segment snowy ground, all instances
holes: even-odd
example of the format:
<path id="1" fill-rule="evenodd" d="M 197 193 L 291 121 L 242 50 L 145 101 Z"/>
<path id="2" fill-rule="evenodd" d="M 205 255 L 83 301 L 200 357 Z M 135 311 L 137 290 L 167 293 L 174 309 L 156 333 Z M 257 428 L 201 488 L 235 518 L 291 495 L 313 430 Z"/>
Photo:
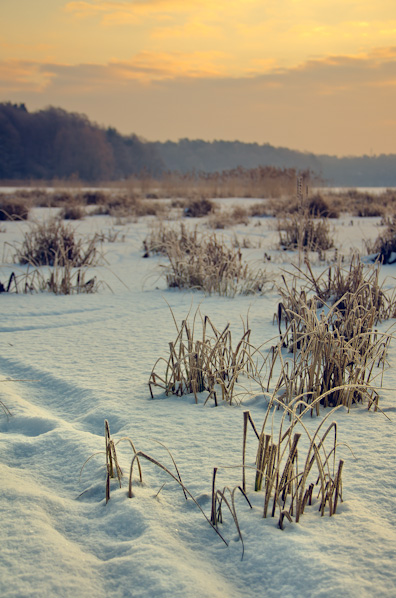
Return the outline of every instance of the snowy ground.
<path id="1" fill-rule="evenodd" d="M 240 484 L 240 469 L 222 469 L 241 462 L 243 411 L 248 408 L 259 428 L 266 410 L 265 400 L 248 400 L 240 406 L 195 404 L 191 397 L 150 398 L 147 381 L 157 357 L 164 356 L 176 334 L 168 303 L 179 323 L 186 317 L 192 302 L 220 328 L 228 322 L 238 334 L 248 311 L 253 343 L 260 344 L 277 335 L 272 320 L 278 297 L 275 289 L 260 297 L 239 297 L 232 299 L 168 290 L 159 275 L 159 258 L 142 259 L 141 245 L 151 219 L 119 225 L 106 217 L 93 217 L 76 224 L 82 234 L 121 228 L 126 239 L 103 245 L 108 266 L 96 269 L 95 275 L 107 281 L 113 292 L 104 287 L 98 294 L 67 296 L 2 294 L 0 378 L 0 399 L 13 415 L 0 414 L 0 512 L 0 597 L 5 598 L 45 597 L 222 598 L 257 597 L 394 597 L 396 593 L 396 532 L 395 431 L 396 345 L 392 344 L 380 404 L 387 416 L 358 407 L 349 414 L 340 409 L 333 418 L 339 423 L 339 456 L 346 460 L 343 475 L 344 500 L 334 517 L 321 517 L 315 508 L 308 509 L 298 524 L 287 524 L 283 532 L 277 526 L 277 519 L 262 517 L 263 496 L 253 491 L 254 478 L 248 475 L 248 494 L 254 508 L 250 509 L 241 495 L 237 498 L 237 511 L 245 546 L 243 561 L 241 543 L 230 515 L 226 515 L 220 530 L 229 545 L 223 544 L 192 500 L 186 501 L 178 485 L 149 462 L 143 462 L 143 485 L 135 484 L 134 498 L 128 499 L 126 479 L 121 489 L 113 482 L 110 502 L 105 503 L 104 419 L 108 420 L 113 438 L 130 437 L 138 450 L 143 450 L 171 468 L 172 463 L 161 441 L 172 452 L 186 486 L 209 517 L 212 469 L 218 466 L 221 485 Z M 278 275 L 281 268 L 290 268 L 291 254 L 276 251 L 277 236 L 271 219 L 260 219 L 260 226 L 237 226 L 236 231 L 240 238 L 248 237 L 256 247 L 245 251 L 246 257 L 262 266 L 264 250 L 273 257 L 266 267 Z M 363 250 L 362 239 L 376 239 L 378 219 L 342 218 L 332 223 L 337 248 L 347 256 L 353 247 Z M 6 223 L 0 236 L 3 263 L 13 254 L 9 244 L 21 239 L 27 223 Z M 118 446 L 121 465 L 127 474 L 132 452 L 125 443 Z M 249 464 L 254 465 L 255 443 L 252 433 L 248 443 Z M 394 266 L 382 268 L 391 286 L 396 270 Z M 19 267 L 2 265 L 0 280 Z M 33 217 L 42 218 L 48 215 L 46 210 L 36 210 Z M 307 426 L 314 429 L 321 419 L 307 420 Z M 99 451 L 83 468 L 85 460 Z M 217 234 L 234 235 L 234 230 Z M 393 323 L 382 324 L 384 330 Z"/>

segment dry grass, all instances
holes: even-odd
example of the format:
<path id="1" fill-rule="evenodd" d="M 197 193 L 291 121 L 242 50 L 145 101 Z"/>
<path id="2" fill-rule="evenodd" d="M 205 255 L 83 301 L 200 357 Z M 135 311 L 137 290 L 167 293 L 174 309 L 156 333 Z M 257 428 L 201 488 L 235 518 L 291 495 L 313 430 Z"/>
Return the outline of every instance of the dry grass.
<path id="1" fill-rule="evenodd" d="M 325 430 L 325 423 L 334 411 L 330 411 L 312 435 L 304 424 L 302 415 L 297 415 L 299 404 L 298 400 L 284 411 L 278 434 L 275 435 L 273 423 L 270 418 L 271 411 L 276 407 L 276 401 L 273 397 L 269 404 L 260 433 L 259 433 L 249 412 L 244 412 L 243 469 L 242 487 L 246 491 L 246 440 L 249 422 L 258 440 L 258 446 L 255 463 L 255 490 L 264 492 L 263 517 L 278 515 L 278 526 L 283 530 L 285 519 L 298 522 L 307 505 L 315 504 L 323 517 L 327 508 L 329 516 L 335 515 L 339 500 L 342 500 L 342 475 L 343 461 L 336 462 L 337 434 L 337 424 L 333 421 Z M 301 447 L 301 435 L 306 436 L 305 446 Z M 284 430 L 286 419 L 290 420 L 286 430 Z M 314 491 L 318 493 L 315 500 Z"/>
<path id="2" fill-rule="evenodd" d="M 171 461 L 170 469 L 161 461 L 145 452 L 136 449 L 134 443 L 128 436 L 115 440 L 111 437 L 109 423 L 105 419 L 105 450 L 91 455 L 84 463 L 80 472 L 80 477 L 87 463 L 95 456 L 105 454 L 105 504 L 110 500 L 112 480 L 121 488 L 123 476 L 117 448 L 121 443 L 127 444 L 132 452 L 129 469 L 128 498 L 135 498 L 134 469 L 138 467 L 138 484 L 143 484 L 142 462 L 151 463 L 181 488 L 186 501 L 191 500 L 223 542 L 229 546 L 219 529 L 224 520 L 223 514 L 226 507 L 230 513 L 242 545 L 242 560 L 244 553 L 244 542 L 237 515 L 235 498 L 236 492 L 240 492 L 252 510 L 252 505 L 248 497 L 248 487 L 263 494 L 263 518 L 278 515 L 278 527 L 284 530 L 285 520 L 298 522 L 308 505 L 317 507 L 323 517 L 327 510 L 330 517 L 336 513 L 338 504 L 342 499 L 342 477 L 343 461 L 336 462 L 337 440 L 337 424 L 333 422 L 325 428 L 326 423 L 333 411 L 326 416 L 313 433 L 309 432 L 303 421 L 302 416 L 297 415 L 297 404 L 290 408 L 285 409 L 277 435 L 270 419 L 276 400 L 272 399 L 269 403 L 260 434 L 249 412 L 244 413 L 242 467 L 242 484 L 231 488 L 227 485 L 219 488 L 217 479 L 218 467 L 213 468 L 211 511 L 210 516 L 206 515 L 199 503 L 185 485 L 173 455 L 163 443 L 153 440 L 165 450 Z M 258 440 L 258 448 L 254 466 L 246 466 L 246 445 L 249 422 Z M 255 475 L 254 484 L 247 484 L 247 474 L 251 470 Z M 166 483 L 163 483 L 153 498 L 156 499 Z M 300 441 L 303 434 L 306 437 L 304 447 Z M 227 471 L 232 465 L 222 469 Z M 284 426 L 288 418 L 289 424 Z"/>
<path id="3" fill-rule="evenodd" d="M 0 292 L 19 293 L 51 292 L 57 295 L 65 295 L 97 292 L 105 283 L 97 280 L 96 276 L 88 275 L 88 270 L 85 268 L 72 268 L 70 264 L 61 266 L 30 268 L 26 271 L 18 273 L 12 272 L 6 286 L 0 283 Z"/>
<path id="4" fill-rule="evenodd" d="M 235 206 L 234 208 L 230 209 L 217 210 L 208 217 L 207 222 L 207 227 L 214 229 L 223 229 L 231 227 L 240 224 L 249 225 L 249 216 L 250 214 L 248 209 L 242 206 Z"/>
<path id="5" fill-rule="evenodd" d="M 97 247 L 100 240 L 97 235 L 87 239 L 77 239 L 75 235 L 75 229 L 57 219 L 53 219 L 46 222 L 32 225 L 26 233 L 21 244 L 13 247 L 15 251 L 14 261 L 28 268 L 20 272 L 12 273 L 6 286 L 2 285 L 4 291 L 20 293 L 42 292 L 47 291 L 58 294 L 92 293 L 97 291 L 104 283 L 97 280 L 96 276 L 88 275 L 88 269 L 97 265 L 102 257 Z"/>
<path id="6" fill-rule="evenodd" d="M 282 274 L 283 287 L 278 287 L 282 300 L 278 308 L 299 313 L 299 304 L 308 304 L 314 297 L 317 308 L 328 302 L 331 306 L 338 301 L 345 295 L 357 295 L 357 301 L 368 308 L 373 307 L 376 315 L 375 323 L 389 317 L 390 301 L 379 282 L 380 266 L 379 262 L 369 265 L 362 263 L 359 254 L 354 254 L 348 266 L 339 260 L 325 269 L 316 276 L 308 259 L 304 261 L 305 268 L 294 267 L 294 271 L 291 275 L 291 281 L 287 282 L 286 277 Z"/>
<path id="7" fill-rule="evenodd" d="M 256 168 L 249 169 L 241 167 L 214 173 L 197 172 L 182 174 L 175 172 L 165 173 L 160 180 L 150 181 L 150 188 L 163 197 L 178 197 L 198 199 L 205 198 L 232 197 L 265 198 L 274 197 L 291 196 L 295 190 L 298 173 L 295 169 L 289 168 L 284 169 L 268 166 L 261 166 Z M 303 176 L 308 180 L 310 175 L 306 171 Z"/>
<path id="8" fill-rule="evenodd" d="M 351 296 L 347 309 L 348 317 L 340 316 L 339 306 L 342 300 L 334 305 L 326 315 L 318 315 L 316 308 L 307 306 L 303 315 L 294 319 L 282 338 L 281 345 L 285 343 L 285 338 L 291 331 L 294 342 L 289 347 L 292 351 L 292 357 L 286 357 L 279 346 L 274 353 L 273 362 L 280 362 L 281 372 L 275 386 L 275 391 L 281 393 L 282 400 L 288 405 L 296 396 L 303 397 L 306 402 L 316 406 L 317 414 L 321 404 L 325 407 L 343 405 L 349 410 L 354 402 L 367 402 L 369 410 L 373 404 L 377 410 L 379 397 L 377 390 L 372 385 L 377 375 L 375 367 L 378 362 L 384 368 L 386 352 L 390 339 L 388 335 L 376 333 L 373 329 L 374 314 L 372 310 L 367 310 L 357 302 L 355 296 Z M 316 402 L 317 396 L 323 396 L 322 402 Z"/>
<path id="9" fill-rule="evenodd" d="M 25 233 L 23 241 L 19 247 L 16 247 L 15 262 L 22 264 L 27 264 L 36 267 L 43 265 L 60 267 L 67 266 L 78 268 L 96 265 L 100 257 L 97 247 L 97 239 L 96 235 L 84 242 L 82 239 L 76 239 L 75 229 L 69 225 L 55 219 L 49 221 L 32 225 L 29 230 Z"/>
<path id="10" fill-rule="evenodd" d="M 84 218 L 87 214 L 85 210 L 81 205 L 75 204 L 70 204 L 72 205 L 65 206 L 60 212 L 58 216 L 60 219 L 67 220 L 79 220 Z"/>
<path id="11" fill-rule="evenodd" d="M 330 407 L 342 405 L 350 409 L 353 403 L 364 402 L 370 407 L 378 408 L 379 395 L 374 385 L 376 378 L 382 376 L 390 335 L 378 333 L 375 329 L 377 322 L 390 316 L 395 307 L 378 285 L 378 265 L 364 272 L 362 264 L 356 259 L 344 273 L 339 266 L 327 269 L 323 275 L 315 278 L 309 265 L 305 276 L 306 286 L 298 286 L 295 278 L 289 285 L 284 278 L 285 287 L 281 290 L 282 300 L 279 304 L 276 316 L 280 335 L 280 343 L 273 351 L 267 391 L 276 367 L 281 368 L 275 387 L 275 393 L 280 393 L 285 404 L 289 404 L 297 397 L 302 397 L 307 404 L 315 405 L 317 414 L 321 406 Z M 285 347 L 291 353 L 290 357 L 284 354 Z M 299 269 L 299 276 L 305 274 Z"/>
<path id="12" fill-rule="evenodd" d="M 190 498 L 201 512 L 206 520 L 225 544 L 228 545 L 224 538 L 206 515 L 198 502 L 184 484 L 181 477 L 179 470 L 173 456 L 167 447 L 159 441 L 154 441 L 167 451 L 175 470 L 175 474 L 167 467 L 163 463 L 142 451 L 137 451 L 133 442 L 129 437 L 123 437 L 116 441 L 111 437 L 109 423 L 105 419 L 105 451 L 95 453 L 88 458 L 84 463 L 80 471 L 80 477 L 87 463 L 95 456 L 105 453 L 106 461 L 105 499 L 107 504 L 110 499 L 111 493 L 111 481 L 117 477 L 117 484 L 121 489 L 122 485 L 123 472 L 120 466 L 116 447 L 121 443 L 127 443 L 131 449 L 133 454 L 130 464 L 128 487 L 128 497 L 133 499 L 133 476 L 135 464 L 137 464 L 139 475 L 139 483 L 143 484 L 143 475 L 141 463 L 144 460 L 152 464 L 164 472 L 179 485 L 183 492 L 186 501 Z M 164 485 L 164 483 L 157 493 L 154 498 L 156 498 Z M 83 496 L 84 492 L 79 496 Z"/>
<path id="13" fill-rule="evenodd" d="M 29 215 L 30 207 L 29 201 L 23 198 L 17 196 L 11 195 L 6 195 L 0 194 L 0 221 L 12 220 L 27 220 Z"/>
<path id="14" fill-rule="evenodd" d="M 231 332 L 228 325 L 221 331 L 217 330 L 208 317 L 202 318 L 197 310 L 191 325 L 186 318 L 179 327 L 174 319 L 177 332 L 176 339 L 169 344 L 169 354 L 167 358 L 159 358 L 152 369 L 149 381 L 149 387 L 152 398 L 154 388 L 160 388 L 167 395 L 183 396 L 192 393 L 198 403 L 198 394 L 203 392 L 207 393 L 205 403 L 212 399 L 217 406 L 220 401 L 225 401 L 230 404 L 239 403 L 247 392 L 242 383 L 254 378 L 257 367 L 254 359 L 258 354 L 258 350 L 252 347 L 250 343 L 250 330 L 247 326 L 237 344 L 233 344 Z M 196 334 L 200 324 L 200 334 Z M 162 371 L 158 372 L 161 367 Z"/>
<path id="15" fill-rule="evenodd" d="M 324 252 L 332 248 L 334 244 L 330 234 L 330 227 L 325 219 L 317 220 L 298 213 L 278 220 L 279 243 L 281 248 L 287 250 L 292 250 L 316 252 Z"/>
<path id="16" fill-rule="evenodd" d="M 184 209 L 184 216 L 194 218 L 199 218 L 207 216 L 215 211 L 215 207 L 214 202 L 204 197 L 203 198 L 193 199 L 189 201 Z"/>
<path id="17" fill-rule="evenodd" d="M 166 256 L 172 247 L 176 246 L 181 253 L 188 254 L 199 250 L 200 244 L 200 239 L 196 227 L 192 230 L 187 227 L 182 223 L 178 227 L 165 226 L 163 222 L 159 221 L 152 225 L 149 232 L 143 241 L 143 245 L 144 257 L 150 257 L 150 254 Z"/>
<path id="18" fill-rule="evenodd" d="M 324 200 L 319 195 L 309 198 L 307 181 L 300 176 L 297 181 L 297 191 L 295 201 L 291 203 L 296 207 L 284 215 L 278 215 L 277 220 L 277 227 L 279 235 L 279 243 L 281 248 L 287 250 L 298 250 L 300 257 L 303 252 L 318 252 L 320 255 L 333 247 L 333 241 L 330 234 L 330 228 L 326 218 L 323 213 L 324 209 Z"/>
<path id="19" fill-rule="evenodd" d="M 192 289 L 203 291 L 208 294 L 216 294 L 232 297 L 238 294 L 262 294 L 271 282 L 263 268 L 255 270 L 247 264 L 243 262 L 241 250 L 226 246 L 224 242 L 219 240 L 215 234 L 209 236 L 199 235 L 196 228 L 191 231 L 181 223 L 180 229 L 165 226 L 161 222 L 153 227 L 143 242 L 144 257 L 148 257 L 152 254 L 160 254 L 166 256 L 170 263 L 161 267 L 169 288 Z"/>
<path id="20" fill-rule="evenodd" d="M 366 243 L 366 247 L 369 254 L 375 255 L 374 259 L 384 264 L 391 264 L 396 262 L 396 217 L 394 216 L 390 219 L 385 219 L 385 229 L 372 244 Z"/>
<path id="21" fill-rule="evenodd" d="M 146 257 L 153 251 L 165 254 L 169 260 L 169 264 L 162 267 L 163 273 L 169 288 L 194 289 L 210 294 L 216 293 L 222 296 L 232 297 L 238 294 L 262 294 L 271 281 L 263 269 L 254 269 L 243 261 L 241 250 L 227 246 L 214 235 L 206 236 L 198 236 L 197 232 L 187 232 L 184 227 L 180 227 L 180 234 L 176 234 L 174 229 L 159 228 L 158 240 L 153 235 L 147 237 L 144 243 Z"/>

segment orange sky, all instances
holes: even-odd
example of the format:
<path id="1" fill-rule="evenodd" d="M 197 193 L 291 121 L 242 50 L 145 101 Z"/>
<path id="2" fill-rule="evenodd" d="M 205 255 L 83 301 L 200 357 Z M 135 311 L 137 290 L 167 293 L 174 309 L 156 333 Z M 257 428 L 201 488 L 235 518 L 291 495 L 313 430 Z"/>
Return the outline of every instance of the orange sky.
<path id="1" fill-rule="evenodd" d="M 51 105 L 84 114 L 101 125 L 114 126 L 123 133 L 135 133 L 151 140 L 189 138 L 237 140 L 270 144 L 309 151 L 342 155 L 396 153 L 396 0 L 197 0 L 71 1 L 59 0 L 2 0 L 0 8 L 0 101 L 24 102 L 31 111 Z"/>

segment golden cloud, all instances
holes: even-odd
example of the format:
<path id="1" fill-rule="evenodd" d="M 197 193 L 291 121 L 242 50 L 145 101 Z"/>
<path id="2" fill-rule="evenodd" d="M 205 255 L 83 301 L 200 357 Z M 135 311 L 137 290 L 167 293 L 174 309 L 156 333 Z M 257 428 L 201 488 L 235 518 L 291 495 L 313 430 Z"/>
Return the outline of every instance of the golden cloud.
<path id="1" fill-rule="evenodd" d="M 45 68 L 41 63 L 21 60 L 5 60 L 0 62 L 0 89 L 18 91 L 33 91 L 41 93 L 46 89 L 55 75 L 49 70 Z"/>
<path id="2" fill-rule="evenodd" d="M 65 12 L 70 13 L 79 18 L 85 18 L 102 15 L 104 23 L 123 24 L 130 22 L 135 22 L 139 17 L 150 16 L 160 13 L 190 12 L 193 9 L 202 6 L 202 2 L 195 0 L 138 0 L 134 2 L 129 2 L 93 1 L 90 2 L 84 1 L 76 1 L 68 2 L 64 8 Z"/>
<path id="3" fill-rule="evenodd" d="M 362 53 L 349 56 L 337 55 L 305 61 L 294 67 L 281 69 L 273 59 L 257 59 L 247 65 L 244 76 L 233 76 L 231 66 L 232 56 L 224 52 L 199 51 L 195 52 L 140 52 L 130 60 L 113 60 L 105 64 L 77 64 L 43 63 L 20 60 L 6 60 L 0 62 L 0 84 L 24 85 L 44 90 L 51 82 L 64 81 L 65 85 L 72 82 L 78 85 L 85 81 L 88 86 L 90 81 L 95 86 L 106 85 L 108 81 L 123 83 L 134 80 L 146 83 L 182 79 L 217 79 L 239 81 L 242 86 L 244 81 L 255 79 L 263 88 L 274 89 L 308 84 L 319 89 L 325 82 L 327 94 L 333 87 L 334 91 L 352 88 L 358 83 L 362 85 L 392 85 L 396 78 L 396 47 L 376 48 L 371 53 Z"/>

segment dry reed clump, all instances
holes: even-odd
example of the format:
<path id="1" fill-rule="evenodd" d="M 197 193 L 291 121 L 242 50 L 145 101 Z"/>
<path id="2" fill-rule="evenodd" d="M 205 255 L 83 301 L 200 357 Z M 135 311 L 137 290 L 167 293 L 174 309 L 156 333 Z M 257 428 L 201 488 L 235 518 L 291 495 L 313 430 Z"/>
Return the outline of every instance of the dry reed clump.
<path id="1" fill-rule="evenodd" d="M 353 403 L 367 402 L 369 410 L 372 405 L 378 409 L 379 395 L 373 384 L 377 376 L 383 373 L 390 335 L 378 333 L 374 328 L 378 321 L 389 316 L 390 303 L 378 284 L 378 268 L 371 269 L 369 275 L 364 276 L 361 262 L 356 261 L 343 277 L 340 268 L 335 268 L 336 276 L 332 279 L 331 268 L 323 278 L 327 282 L 321 287 L 321 277 L 314 278 L 310 266 L 306 276 L 309 281 L 307 288 L 298 288 L 295 280 L 281 290 L 282 298 L 276 315 L 281 341 L 273 350 L 267 391 L 276 368 L 280 369 L 274 392 L 279 393 L 284 404 L 290 404 L 296 397 L 300 397 L 318 413 L 321 405 L 325 407 L 343 405 L 350 409 Z M 284 354 L 285 347 L 291 354 L 290 358 Z"/>
<path id="2" fill-rule="evenodd" d="M 292 309 L 296 307 L 296 297 L 300 294 L 305 302 L 308 295 L 315 295 L 318 307 L 325 303 L 333 304 L 345 295 L 358 293 L 359 302 L 367 306 L 374 306 L 377 313 L 377 321 L 388 318 L 389 301 L 379 282 L 380 265 L 378 261 L 370 265 L 363 264 L 358 253 L 354 253 L 348 266 L 339 259 L 335 264 L 329 266 L 316 276 L 308 259 L 304 261 L 305 269 L 294 266 L 295 270 L 292 276 L 292 282 L 290 286 L 286 281 L 285 276 L 282 276 L 284 287 L 278 288 L 285 305 Z M 288 304 L 293 296 L 292 305 Z M 299 284 L 299 291 L 295 290 Z"/>
<path id="3" fill-rule="evenodd" d="M 135 193 L 112 193 L 99 203 L 96 209 L 90 212 L 91 215 L 109 215 L 112 217 L 120 219 L 137 218 L 145 216 L 165 216 L 167 209 L 163 202 L 140 198 Z"/>
<path id="4" fill-rule="evenodd" d="M 310 216 L 306 214 L 296 213 L 278 220 L 277 226 L 279 235 L 279 242 L 282 249 L 289 250 L 294 250 L 318 252 L 326 251 L 330 249 L 334 246 L 333 239 L 331 238 L 329 225 L 325 219 L 314 219 Z"/>
<path id="5" fill-rule="evenodd" d="M 191 230 L 186 227 L 184 223 L 180 223 L 179 229 L 167 226 L 161 221 L 152 225 L 149 232 L 143 241 L 143 257 L 150 257 L 151 254 L 166 256 L 172 247 L 177 247 L 179 252 L 188 255 L 200 249 L 200 241 L 197 229 Z"/>
<path id="6" fill-rule="evenodd" d="M 166 450 L 171 460 L 175 473 L 173 472 L 161 462 L 141 450 L 137 451 L 131 438 L 127 437 L 123 437 L 116 441 L 111 437 L 109 423 L 105 419 L 105 446 L 106 466 L 105 499 L 106 505 L 110 499 L 111 493 L 111 481 L 117 478 L 117 484 L 121 489 L 122 485 L 123 472 L 120 466 L 116 447 L 122 442 L 126 443 L 132 451 L 132 458 L 130 463 L 128 489 L 128 498 L 134 498 L 133 485 L 135 464 L 137 465 L 139 476 L 139 483 L 143 484 L 143 474 L 141 462 L 145 461 L 152 464 L 162 471 L 180 486 L 183 492 L 186 501 L 190 498 L 200 511 L 206 520 L 216 533 L 227 546 L 228 544 L 218 530 L 204 512 L 199 503 L 184 484 L 181 477 L 180 472 L 171 452 L 164 444 L 158 441 L 153 440 L 159 445 Z M 103 452 L 98 452 L 90 456 L 84 463 L 80 472 L 80 478 L 85 465 L 94 457 Z M 156 498 L 161 491 L 165 484 L 165 482 L 160 488 L 154 498 Z M 80 496 L 85 495 L 84 491 Z"/>
<path id="7" fill-rule="evenodd" d="M 338 211 L 351 214 L 360 217 L 379 217 L 394 213 L 396 208 L 396 195 L 394 189 L 388 189 L 380 193 L 371 193 L 367 191 L 362 191 L 355 189 L 349 189 L 345 191 L 326 191 L 326 201 L 335 206 Z"/>
<path id="8" fill-rule="evenodd" d="M 260 218 L 272 216 L 273 214 L 272 210 L 269 207 L 269 203 L 267 200 L 263 201 L 264 200 L 257 202 L 250 206 L 249 211 L 249 216 L 254 217 Z"/>
<path id="9" fill-rule="evenodd" d="M 29 269 L 25 272 L 18 273 L 12 272 L 5 287 L 0 281 L 0 292 L 31 294 L 37 292 L 44 292 L 48 291 L 57 295 L 65 295 L 97 292 L 104 283 L 97 280 L 96 276 L 90 277 L 87 276 L 88 271 L 84 268 L 73 269 L 68 263 L 64 266 L 55 266 L 49 269 L 44 267 Z"/>
<path id="10" fill-rule="evenodd" d="M 203 197 L 199 198 L 190 200 L 186 207 L 184 209 L 184 216 L 191 218 L 200 218 L 209 215 L 215 211 L 215 207 L 214 203 L 210 199 Z"/>
<path id="11" fill-rule="evenodd" d="M 234 208 L 227 210 L 218 210 L 213 213 L 208 217 L 207 222 L 207 227 L 214 229 L 223 229 L 234 226 L 238 224 L 249 225 L 249 211 L 245 207 L 241 206 L 235 206 Z"/>
<path id="12" fill-rule="evenodd" d="M 30 204 L 26 199 L 13 195 L 4 194 L 0 194 L 0 221 L 27 220 L 29 216 Z"/>
<path id="13" fill-rule="evenodd" d="M 192 289 L 203 291 L 208 294 L 216 293 L 222 296 L 233 297 L 238 294 L 246 295 L 263 293 L 270 283 L 270 279 L 265 271 L 261 269 L 255 271 L 247 264 L 243 262 L 241 250 L 228 248 L 213 235 L 201 241 L 199 252 L 192 254 L 181 251 L 179 246 L 173 246 L 168 249 L 167 254 L 170 264 L 164 268 L 166 281 L 169 288 Z"/>
<path id="14" fill-rule="evenodd" d="M 366 244 L 368 252 L 373 255 L 375 260 L 380 262 L 383 264 L 391 264 L 396 262 L 396 218 L 394 215 L 392 219 L 387 219 L 385 229 L 372 244 Z"/>
<path id="15" fill-rule="evenodd" d="M 284 249 L 298 250 L 300 254 L 307 251 L 322 253 L 333 247 L 333 241 L 330 235 L 330 229 L 326 218 L 322 217 L 318 218 L 316 213 L 322 209 L 324 200 L 319 196 L 315 196 L 310 199 L 308 195 L 308 188 L 307 179 L 300 175 L 297 180 L 297 191 L 295 201 L 292 203 L 296 206 L 296 210 L 284 216 L 278 215 L 277 222 L 277 226 L 279 237 L 280 247 Z"/>
<path id="16" fill-rule="evenodd" d="M 143 462 L 152 464 L 180 487 L 183 493 L 185 501 L 192 501 L 221 540 L 228 546 L 227 542 L 219 528 L 224 521 L 223 513 L 227 507 L 230 512 L 242 545 L 242 560 L 244 555 L 244 542 L 237 514 L 235 497 L 237 490 L 241 493 L 252 510 L 252 505 L 248 497 L 246 472 L 250 470 L 255 472 L 254 491 L 263 493 L 263 518 L 278 515 L 278 527 L 283 530 L 285 526 L 285 520 L 298 523 L 308 505 L 316 506 L 323 517 L 327 509 L 329 516 L 336 514 L 338 504 L 342 501 L 342 480 L 343 460 L 336 461 L 337 439 L 337 424 L 333 421 L 325 430 L 323 426 L 332 412 L 328 414 L 313 433 L 309 432 L 303 421 L 294 408 L 285 410 L 277 437 L 275 434 L 273 421 L 268 434 L 266 427 L 274 403 L 274 399 L 269 404 L 260 435 L 248 410 L 244 414 L 242 465 L 242 483 L 232 488 L 228 486 L 218 487 L 218 467 L 213 468 L 211 511 L 210 516 L 206 515 L 202 507 L 185 485 L 173 455 L 162 442 L 153 440 L 166 451 L 171 461 L 170 467 L 147 453 L 136 449 L 131 438 L 125 437 L 115 440 L 111 437 L 109 423 L 105 419 L 105 451 L 92 454 L 84 463 L 80 472 L 80 477 L 88 461 L 99 454 L 105 454 L 106 467 L 105 486 L 105 502 L 110 501 L 112 480 L 121 488 L 124 474 L 120 465 L 118 444 L 126 443 L 132 451 L 129 468 L 128 495 L 129 499 L 136 498 L 134 472 L 137 466 L 139 485 L 143 483 Z M 254 466 L 246 466 L 246 443 L 249 422 L 258 440 L 258 448 Z M 304 447 L 300 441 L 302 435 L 300 428 L 307 438 Z M 285 428 L 286 415 L 290 416 L 291 423 Z M 165 485 L 165 481 L 154 496 L 156 499 Z"/>
<path id="17" fill-rule="evenodd" d="M 20 247 L 16 248 L 15 261 L 21 264 L 27 264 L 35 267 L 43 265 L 60 267 L 69 266 L 74 268 L 90 266 L 96 265 L 100 256 L 97 247 L 97 237 L 95 236 L 85 241 L 82 239 L 76 239 L 75 234 L 75 229 L 70 226 L 56 219 L 51 219 L 49 221 L 32 225 L 29 230 L 25 233 L 23 242 Z"/>
<path id="18" fill-rule="evenodd" d="M 388 200 L 386 194 L 373 194 L 368 192 L 351 189 L 346 192 L 345 197 L 348 205 L 348 209 L 354 216 L 363 217 L 375 217 L 382 216 L 387 212 Z"/>
<path id="19" fill-rule="evenodd" d="M 327 508 L 330 517 L 336 513 L 338 502 L 342 500 L 342 479 L 343 459 L 336 463 L 337 433 L 337 424 L 333 421 L 325 430 L 324 425 L 334 410 L 330 411 L 311 435 L 303 421 L 303 415 L 309 410 L 304 404 L 302 415 L 297 415 L 301 401 L 296 401 L 284 410 L 278 434 L 274 434 L 274 424 L 270 419 L 271 410 L 277 405 L 273 397 L 269 404 L 260 433 L 259 434 L 249 411 L 244 412 L 243 456 L 243 470 L 242 489 L 246 492 L 246 441 L 249 422 L 258 440 L 258 446 L 255 463 L 255 491 L 264 493 L 263 517 L 278 515 L 278 526 L 283 530 L 285 520 L 298 523 L 307 505 L 316 505 L 323 517 Z M 301 447 L 301 438 L 304 434 L 305 438 L 305 446 Z M 291 421 L 284 430 L 286 418 Z"/>
<path id="20" fill-rule="evenodd" d="M 86 216 L 86 212 L 82 206 L 77 204 L 66 206 L 62 209 L 58 215 L 58 218 L 62 220 L 78 220 L 82 219 Z"/>
<path id="21" fill-rule="evenodd" d="M 314 218 L 338 218 L 340 214 L 339 206 L 337 207 L 334 202 L 330 202 L 327 198 L 323 197 L 319 192 L 308 198 L 307 204 L 307 208 L 308 214 Z"/>
<path id="22" fill-rule="evenodd" d="M 169 265 L 163 265 L 163 272 L 169 288 L 190 289 L 200 290 L 206 293 L 232 297 L 238 294 L 255 294 L 262 293 L 271 281 L 264 270 L 260 269 L 254 270 L 247 264 L 243 262 L 241 250 L 228 247 L 214 235 L 207 237 L 203 236 L 199 238 L 196 232 L 185 234 L 185 229 L 181 228 L 181 234 L 177 236 L 170 230 L 162 229 L 162 236 L 158 240 L 157 245 L 155 240 L 146 239 L 145 256 L 157 246 L 158 247 L 157 251 L 166 255 L 169 261 Z"/>
<path id="23" fill-rule="evenodd" d="M 234 296 L 238 294 L 247 294 L 262 293 L 271 280 L 263 269 L 254 270 L 248 265 L 243 263 L 241 249 L 228 248 L 213 235 L 209 236 L 199 235 L 196 228 L 192 231 L 182 224 L 179 230 L 159 224 L 154 225 L 143 242 L 144 257 L 148 257 L 152 254 L 158 254 L 166 256 L 170 263 L 162 267 L 168 287 L 173 288 L 201 290 L 209 294 L 216 293 L 223 296 Z"/>
<path id="24" fill-rule="evenodd" d="M 218 331 L 206 315 L 203 319 L 197 311 L 191 326 L 188 322 L 188 318 L 182 322 L 180 328 L 174 320 L 177 331 L 176 339 L 169 344 L 169 356 L 165 358 L 159 358 L 154 365 L 149 380 L 149 389 L 153 399 L 153 388 L 160 388 L 167 396 L 172 395 L 180 396 L 193 394 L 198 403 L 198 393 L 207 392 L 205 403 L 212 399 L 217 406 L 220 401 L 225 401 L 231 404 L 240 402 L 247 391 L 241 385 L 241 379 L 245 383 L 256 375 L 257 367 L 253 357 L 258 356 L 258 349 L 253 348 L 250 343 L 250 330 L 247 326 L 239 340 L 234 346 L 231 333 L 228 324 L 222 331 Z M 197 335 L 198 315 L 201 323 L 201 334 Z M 163 365 L 161 373 L 157 371 Z"/>
<path id="25" fill-rule="evenodd" d="M 369 410 L 372 405 L 378 408 L 379 395 L 372 383 L 377 375 L 375 367 L 378 362 L 384 369 L 386 352 L 390 339 L 388 335 L 378 333 L 372 328 L 375 315 L 373 310 L 367 310 L 357 302 L 355 295 L 348 298 L 348 306 L 346 296 L 333 306 L 327 314 L 318 315 L 315 306 L 307 307 L 300 317 L 289 313 L 292 320 L 282 337 L 279 346 L 274 351 L 271 373 L 277 361 L 280 365 L 281 372 L 275 386 L 275 392 L 280 392 L 282 401 L 288 404 L 296 397 L 302 397 L 307 404 L 315 405 L 317 415 L 321 405 L 325 407 L 343 405 L 349 410 L 354 402 L 367 402 Z M 292 353 L 291 358 L 284 355 L 281 346 L 287 343 Z M 341 302 L 345 305 L 345 315 L 338 309 Z M 320 402 L 315 402 L 318 396 L 322 397 Z M 268 380 L 269 385 L 271 380 L 271 375 Z"/>

